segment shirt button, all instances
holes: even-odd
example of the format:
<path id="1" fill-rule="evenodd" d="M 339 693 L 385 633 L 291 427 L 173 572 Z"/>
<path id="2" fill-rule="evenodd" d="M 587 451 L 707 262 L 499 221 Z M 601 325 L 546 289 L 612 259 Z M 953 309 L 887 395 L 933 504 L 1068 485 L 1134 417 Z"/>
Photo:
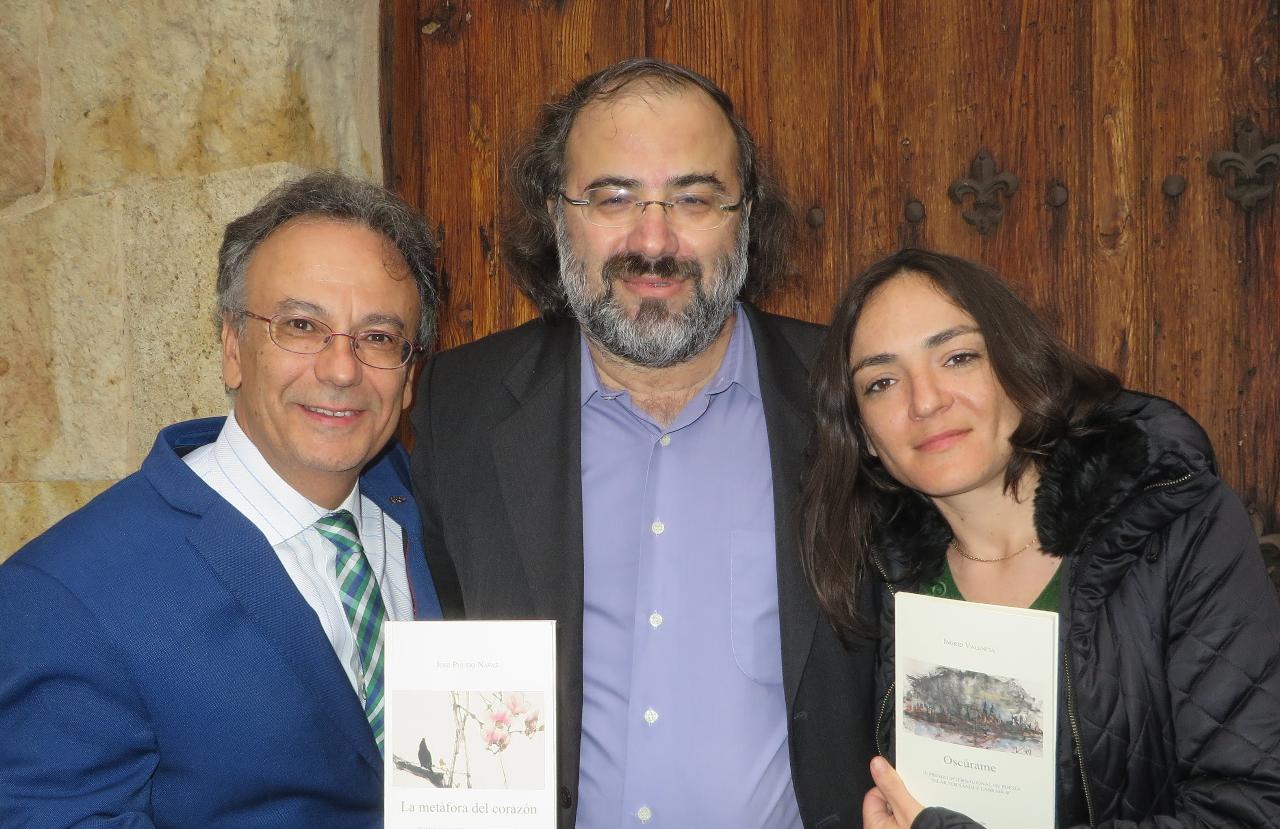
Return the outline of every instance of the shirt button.
<path id="1" fill-rule="evenodd" d="M 636 813 L 636 817 L 643 823 L 647 823 L 652 817 L 652 810 L 647 806 L 641 806 Z"/>
<path id="2" fill-rule="evenodd" d="M 671 442 L 671 438 L 669 434 L 665 434 L 660 438 L 659 443 L 663 446 L 668 446 Z"/>
<path id="3" fill-rule="evenodd" d="M 653 534 L 657 535 L 661 535 L 665 530 L 665 524 L 661 521 L 654 521 L 651 525 L 651 530 Z"/>
<path id="4" fill-rule="evenodd" d="M 655 629 L 662 625 L 664 620 L 662 615 L 657 612 L 653 612 L 648 618 L 649 624 Z"/>
<path id="5" fill-rule="evenodd" d="M 654 709 L 650 708 L 644 712 L 644 718 L 646 722 L 651 725 L 657 721 L 659 717 L 658 713 Z"/>

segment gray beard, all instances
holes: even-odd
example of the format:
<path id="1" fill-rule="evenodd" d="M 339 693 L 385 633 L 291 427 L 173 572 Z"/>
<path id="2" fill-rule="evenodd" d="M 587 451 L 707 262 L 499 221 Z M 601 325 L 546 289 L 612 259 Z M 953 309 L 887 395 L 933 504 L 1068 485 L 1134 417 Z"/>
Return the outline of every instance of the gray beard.
<path id="1" fill-rule="evenodd" d="M 666 368 L 689 360 L 706 350 L 715 340 L 735 306 L 736 299 L 747 278 L 749 233 L 745 222 L 741 224 L 732 251 L 716 260 L 709 291 L 700 266 L 693 262 L 694 272 L 685 277 L 693 281 L 693 295 L 684 311 L 672 312 L 661 299 L 643 299 L 633 319 L 613 294 L 616 278 L 604 278 L 604 291 L 595 297 L 590 295 L 585 264 L 575 257 L 569 242 L 562 207 L 557 210 L 556 232 L 560 269 L 560 285 L 570 309 L 590 339 L 610 354 L 634 365 L 650 368 Z"/>

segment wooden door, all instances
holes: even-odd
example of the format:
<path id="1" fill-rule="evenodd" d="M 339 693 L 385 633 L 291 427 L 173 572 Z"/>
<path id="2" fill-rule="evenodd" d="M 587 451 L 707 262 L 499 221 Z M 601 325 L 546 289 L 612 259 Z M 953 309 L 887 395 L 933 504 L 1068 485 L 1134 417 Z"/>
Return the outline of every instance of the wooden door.
<path id="1" fill-rule="evenodd" d="M 1154 0 L 932 0 L 928 2 L 716 0 L 387 0 L 383 11 L 385 152 L 388 183 L 438 221 L 451 293 L 441 328 L 444 348 L 529 320 L 536 312 L 506 280 L 499 254 L 500 166 L 530 126 L 540 102 L 566 91 L 577 78 L 624 57 L 647 55 L 682 63 L 713 78 L 730 93 L 794 201 L 799 219 L 794 283 L 764 303 L 770 310 L 823 322 L 848 278 L 875 258 L 907 244 L 956 253 L 994 266 L 1083 353 L 1120 373 L 1127 385 L 1173 398 L 1202 422 L 1215 443 L 1225 478 L 1274 532 L 1280 510 L 1280 356 L 1280 297 L 1275 184 L 1280 155 L 1280 5 L 1271 0 L 1171 3 Z"/>

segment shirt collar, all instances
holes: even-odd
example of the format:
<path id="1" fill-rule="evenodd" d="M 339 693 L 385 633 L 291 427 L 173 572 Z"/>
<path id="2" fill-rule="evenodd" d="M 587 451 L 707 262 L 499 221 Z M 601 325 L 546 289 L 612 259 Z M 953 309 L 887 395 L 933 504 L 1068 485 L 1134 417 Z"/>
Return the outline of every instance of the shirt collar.
<path id="1" fill-rule="evenodd" d="M 237 489 L 244 500 L 253 505 L 259 514 L 246 514 L 266 537 L 269 544 L 275 546 L 297 535 L 310 527 L 320 518 L 338 510 L 328 510 L 311 501 L 288 484 L 270 465 L 260 451 L 239 425 L 233 408 L 214 447 L 215 460 Z M 351 511 L 357 527 L 361 526 L 361 502 L 358 482 L 338 508 Z"/>
<path id="2" fill-rule="evenodd" d="M 761 392 L 754 340 L 750 330 L 750 322 L 742 305 L 739 301 L 735 306 L 734 316 L 735 322 L 728 346 L 719 369 L 701 392 L 707 395 L 714 395 L 727 389 L 735 383 L 757 398 L 761 398 Z M 593 396 L 612 397 L 625 393 L 606 388 L 601 382 L 589 349 L 585 333 L 580 329 L 580 404 L 584 407 Z"/>

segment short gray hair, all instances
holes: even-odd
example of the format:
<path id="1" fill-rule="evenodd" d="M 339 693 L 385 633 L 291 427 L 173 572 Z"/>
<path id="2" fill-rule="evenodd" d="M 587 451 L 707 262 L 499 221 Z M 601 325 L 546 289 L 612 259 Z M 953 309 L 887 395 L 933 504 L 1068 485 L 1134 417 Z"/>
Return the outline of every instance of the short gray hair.
<path id="1" fill-rule="evenodd" d="M 414 344 L 427 350 L 435 337 L 440 295 L 439 277 L 435 264 L 438 244 L 423 217 L 397 196 L 383 187 L 333 171 L 318 171 L 284 183 L 275 188 L 248 213 L 227 225 L 218 255 L 217 312 L 218 321 L 231 320 L 240 328 L 244 324 L 246 270 L 253 253 L 266 238 L 287 223 L 299 217 L 317 217 L 361 224 L 384 237 L 396 247 L 406 262 L 419 294 L 420 316 Z"/>

